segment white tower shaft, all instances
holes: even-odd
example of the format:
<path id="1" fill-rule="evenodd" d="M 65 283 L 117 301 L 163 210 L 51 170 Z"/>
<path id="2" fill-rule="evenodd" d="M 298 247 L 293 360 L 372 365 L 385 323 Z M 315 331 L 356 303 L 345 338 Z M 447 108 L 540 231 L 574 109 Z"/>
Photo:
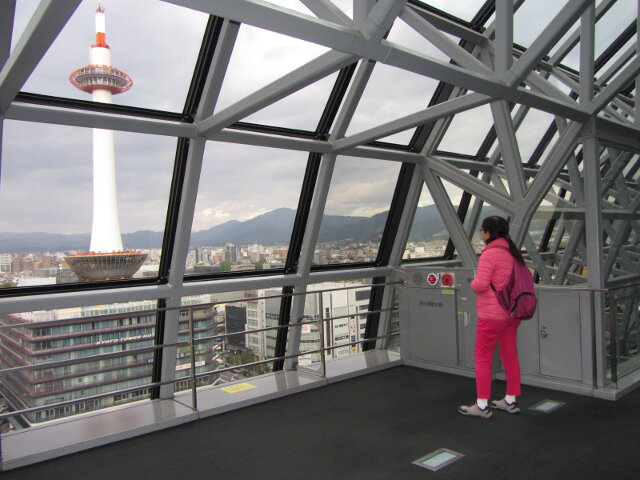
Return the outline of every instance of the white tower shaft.
<path id="1" fill-rule="evenodd" d="M 115 170 L 114 136 L 112 130 L 93 129 L 93 219 L 90 251 L 103 253 L 123 251 L 118 212 Z M 96 14 L 96 34 L 97 44 L 91 47 L 90 60 L 92 65 L 98 65 L 111 66 L 110 50 L 104 41 L 105 37 L 105 22 L 104 13 L 99 10 Z M 112 95 L 111 90 L 96 88 L 92 92 L 93 101 L 105 103 L 112 103 Z"/>

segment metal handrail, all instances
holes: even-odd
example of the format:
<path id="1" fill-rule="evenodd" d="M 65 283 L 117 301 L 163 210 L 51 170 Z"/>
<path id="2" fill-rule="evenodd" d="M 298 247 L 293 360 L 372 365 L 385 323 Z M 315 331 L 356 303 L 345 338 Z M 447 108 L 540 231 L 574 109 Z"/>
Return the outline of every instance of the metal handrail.
<path id="1" fill-rule="evenodd" d="M 176 310 L 189 311 L 189 340 L 168 344 L 156 345 L 119 352 L 113 352 L 85 357 L 14 367 L 0 370 L 0 375 L 18 371 L 36 369 L 40 370 L 62 366 L 89 363 L 101 360 L 151 352 L 168 347 L 189 345 L 191 350 L 191 370 L 189 379 L 192 385 L 192 408 L 197 411 L 196 379 L 226 372 L 298 357 L 315 353 L 321 353 L 324 366 L 325 352 L 338 348 L 347 347 L 388 337 L 392 334 L 327 347 L 321 342 L 321 348 L 250 363 L 226 367 L 196 374 L 195 359 L 195 344 L 217 339 L 223 339 L 231 336 L 244 335 L 285 328 L 294 328 L 312 324 L 318 324 L 317 320 L 304 321 L 302 316 L 297 322 L 289 324 L 222 334 L 194 339 L 193 311 L 207 308 L 213 305 L 253 301 L 264 299 L 288 297 L 298 295 L 310 295 L 320 293 L 387 285 L 403 284 L 403 281 L 395 281 L 382 284 L 362 284 L 311 291 L 229 300 L 180 306 L 137 310 L 125 313 L 132 315 L 143 313 L 151 313 L 156 314 L 161 311 Z M 143 390 L 184 381 L 185 377 L 171 379 L 173 380 L 148 383 L 140 386 L 110 391 L 103 393 L 55 403 L 44 406 L 28 408 L 0 414 L 0 419 L 51 409 Z M 353 313 L 325 318 L 319 315 L 320 324 L 344 318 L 356 317 L 396 310 L 395 307 L 364 312 Z M 56 326 L 60 324 L 60 319 L 51 321 L 37 322 L 37 327 Z M 32 323 L 2 325 L 0 328 L 34 327 Z M 324 340 L 321 328 L 320 337 Z"/>
<path id="2" fill-rule="evenodd" d="M 317 290 L 300 292 L 294 292 L 274 295 L 254 297 L 248 297 L 212 302 L 200 303 L 192 305 L 187 305 L 164 307 L 155 307 L 147 309 L 136 310 L 131 312 L 115 313 L 106 315 L 114 315 L 121 316 L 125 313 L 129 316 L 141 313 L 155 312 L 165 312 L 195 308 L 201 309 L 213 306 L 222 305 L 232 303 L 237 303 L 268 299 L 284 298 L 314 294 L 319 293 L 356 289 L 366 287 L 379 287 L 393 285 L 404 284 L 403 280 L 389 282 L 377 284 L 371 283 Z M 35 324 L 39 327 L 58 326 L 62 319 L 56 320 L 48 320 L 35 323 L 21 323 L 0 325 L 0 329 L 33 327 Z M 93 317 L 83 317 L 84 321 Z M 10 316 L 15 314 L 6 314 Z"/>
<path id="3" fill-rule="evenodd" d="M 186 380 L 182 377 L 167 381 L 154 382 L 134 387 L 112 391 L 90 396 L 65 401 L 32 408 L 17 410 L 0 414 L 0 419 L 61 407 L 87 401 L 95 400 L 116 395 L 133 392 L 175 383 Z M 200 373 L 194 375 L 193 380 L 214 374 L 218 374 L 226 372 L 274 362 L 284 360 L 314 353 L 320 353 L 324 351 L 345 347 L 377 340 L 396 335 L 398 334 L 393 332 L 388 334 L 380 336 L 329 347 L 304 351 L 295 354 L 282 356 L 254 362 L 232 366 Z M 191 384 L 195 385 L 195 381 Z"/>
<path id="4" fill-rule="evenodd" d="M 113 352 L 78 358 L 41 363 L 0 369 L 0 375 L 7 373 L 24 370 L 52 368 L 89 362 L 132 355 L 132 354 L 147 353 L 160 349 L 169 347 L 190 346 L 190 340 L 186 340 L 167 344 L 156 345 L 118 352 Z M 194 344 L 201 343 L 212 340 L 216 340 L 234 336 L 258 333 L 266 331 L 300 327 L 304 325 L 313 325 L 317 323 L 316 319 L 315 320 L 301 321 L 284 325 L 278 325 L 257 329 L 246 330 L 230 333 L 220 334 L 193 339 Z M 393 308 L 382 309 L 336 316 L 323 319 L 323 321 L 328 321 L 355 316 L 361 316 L 395 310 Z M 185 306 L 181 309 L 193 309 L 201 305 Z"/>

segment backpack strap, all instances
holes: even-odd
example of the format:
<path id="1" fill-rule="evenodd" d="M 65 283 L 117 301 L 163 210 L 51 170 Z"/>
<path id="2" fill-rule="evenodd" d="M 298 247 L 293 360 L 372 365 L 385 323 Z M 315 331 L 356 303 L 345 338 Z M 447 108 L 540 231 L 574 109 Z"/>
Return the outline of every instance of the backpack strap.
<path id="1" fill-rule="evenodd" d="M 508 251 L 512 258 L 514 262 L 516 261 L 511 252 L 510 248 L 506 247 L 502 245 L 497 245 L 493 248 L 498 248 L 503 250 Z M 496 291 L 496 289 L 492 283 L 490 281 L 490 286 L 495 293 Z"/>

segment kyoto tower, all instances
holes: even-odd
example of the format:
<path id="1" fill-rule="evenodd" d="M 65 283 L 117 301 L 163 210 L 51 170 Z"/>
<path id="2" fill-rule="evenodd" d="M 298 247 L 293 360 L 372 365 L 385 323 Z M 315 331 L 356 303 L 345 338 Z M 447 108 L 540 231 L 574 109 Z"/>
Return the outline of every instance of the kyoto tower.
<path id="1" fill-rule="evenodd" d="M 69 255 L 64 259 L 77 276 L 86 281 L 130 278 L 141 266 L 148 254 L 137 251 L 123 251 L 117 204 L 113 131 L 93 128 L 93 219 L 90 249 L 89 253 Z M 93 102 L 112 103 L 112 95 L 125 92 L 131 88 L 133 82 L 127 74 L 116 68 L 111 66 L 111 51 L 106 42 L 104 9 L 99 2 L 95 17 L 96 27 L 96 43 L 90 47 L 90 64 L 71 73 L 69 80 L 76 88 L 91 94 Z"/>

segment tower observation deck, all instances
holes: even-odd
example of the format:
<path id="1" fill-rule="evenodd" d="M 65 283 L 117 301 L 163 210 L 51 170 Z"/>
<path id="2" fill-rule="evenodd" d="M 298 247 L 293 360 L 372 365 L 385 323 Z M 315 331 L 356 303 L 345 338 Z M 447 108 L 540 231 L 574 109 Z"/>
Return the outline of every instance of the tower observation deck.
<path id="1" fill-rule="evenodd" d="M 112 130 L 93 129 L 93 220 L 90 249 L 89 253 L 76 254 L 65 257 L 66 262 L 78 277 L 85 281 L 104 280 L 130 278 L 140 267 L 148 255 L 138 251 L 124 251 L 120 231 L 117 202 L 115 170 L 114 138 Z M 90 48 L 90 64 L 72 72 L 69 78 L 72 85 L 87 93 L 91 93 L 93 102 L 112 103 L 112 95 L 123 93 L 130 89 L 133 83 L 127 74 L 111 65 L 111 51 L 106 41 L 104 8 L 99 3 L 95 18 L 96 22 L 96 43 Z"/>

